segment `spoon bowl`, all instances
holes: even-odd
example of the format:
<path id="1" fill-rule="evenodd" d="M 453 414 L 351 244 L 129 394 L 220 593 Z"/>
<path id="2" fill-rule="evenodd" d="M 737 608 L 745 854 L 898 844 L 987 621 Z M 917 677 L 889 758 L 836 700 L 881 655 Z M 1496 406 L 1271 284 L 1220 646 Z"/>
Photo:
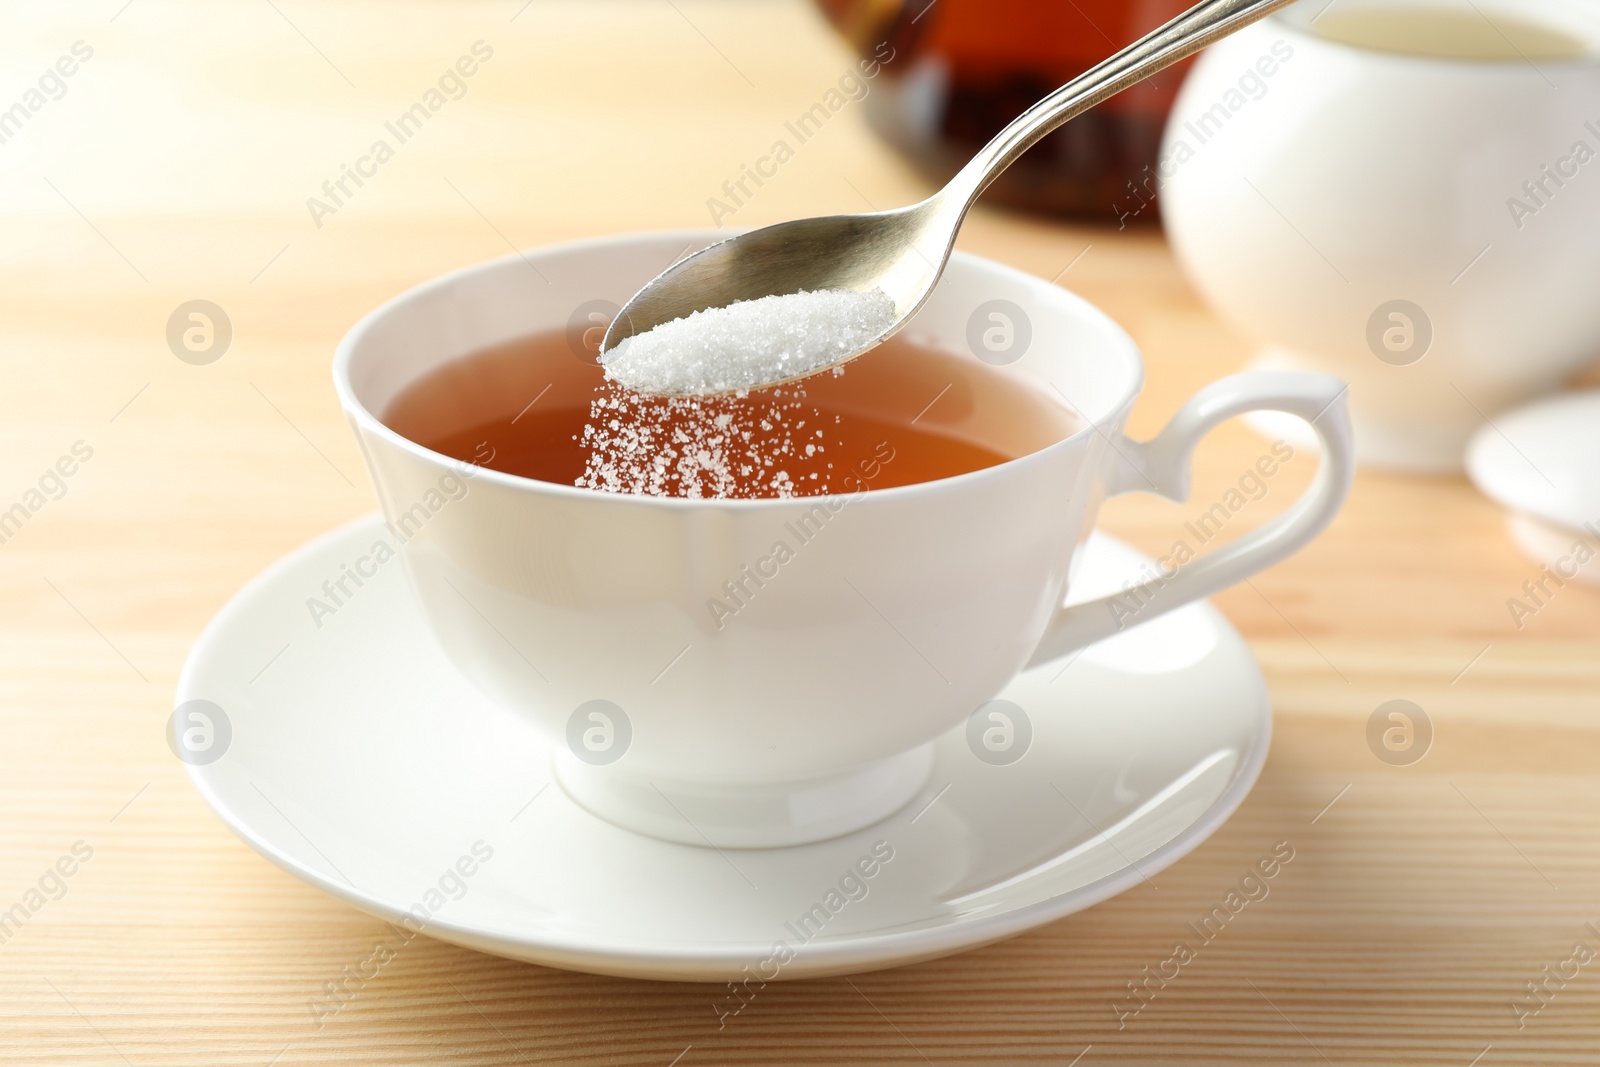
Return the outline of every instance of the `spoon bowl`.
<path id="1" fill-rule="evenodd" d="M 807 377 L 852 360 L 896 333 L 927 299 L 942 272 L 967 210 L 994 178 L 1047 133 L 1113 95 L 1281 7 L 1293 0 L 1206 0 L 1050 94 L 1003 129 L 937 194 L 913 206 L 880 212 L 807 218 L 769 226 L 720 242 L 673 265 L 633 296 L 610 324 L 600 346 L 602 359 L 624 340 L 693 313 L 737 302 L 818 290 L 881 291 L 893 301 L 896 318 L 882 334 L 801 375 L 749 384 L 759 388 Z"/>
<path id="2" fill-rule="evenodd" d="M 895 303 L 895 327 L 871 342 L 870 348 L 891 334 L 924 303 L 939 275 L 954 238 L 954 228 L 943 218 L 946 199 L 943 192 L 917 204 L 879 213 L 813 217 L 773 224 L 714 244 L 673 264 L 640 290 L 617 315 L 607 330 L 600 350 L 607 353 L 623 340 L 697 311 L 770 296 L 821 290 L 882 291 Z"/>

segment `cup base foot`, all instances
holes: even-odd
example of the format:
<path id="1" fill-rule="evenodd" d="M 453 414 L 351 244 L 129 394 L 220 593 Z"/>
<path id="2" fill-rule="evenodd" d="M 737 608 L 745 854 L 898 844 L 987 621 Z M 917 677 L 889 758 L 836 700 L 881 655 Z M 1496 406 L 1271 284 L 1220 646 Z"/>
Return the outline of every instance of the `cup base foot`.
<path id="1" fill-rule="evenodd" d="M 593 814 L 625 829 L 671 842 L 720 848 L 768 848 L 805 844 L 840 836 L 868 826 L 898 811 L 924 788 L 933 764 L 932 744 L 925 744 L 906 752 L 821 778 L 763 784 L 741 784 L 688 782 L 631 772 L 616 766 L 594 766 L 581 762 L 568 751 L 559 750 L 554 761 L 557 781 L 572 799 Z"/>

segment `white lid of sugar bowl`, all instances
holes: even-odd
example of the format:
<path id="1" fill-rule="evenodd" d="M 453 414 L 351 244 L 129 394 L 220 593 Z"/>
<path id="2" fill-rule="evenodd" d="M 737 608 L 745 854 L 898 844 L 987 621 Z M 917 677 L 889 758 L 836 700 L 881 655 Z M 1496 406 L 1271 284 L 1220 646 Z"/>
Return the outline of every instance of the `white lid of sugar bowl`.
<path id="1" fill-rule="evenodd" d="M 1574 530 L 1592 522 L 1600 527 L 1600 389 L 1559 394 L 1500 415 L 1474 435 L 1467 450 L 1466 467 L 1470 478 L 1486 496 L 1507 507 Z"/>

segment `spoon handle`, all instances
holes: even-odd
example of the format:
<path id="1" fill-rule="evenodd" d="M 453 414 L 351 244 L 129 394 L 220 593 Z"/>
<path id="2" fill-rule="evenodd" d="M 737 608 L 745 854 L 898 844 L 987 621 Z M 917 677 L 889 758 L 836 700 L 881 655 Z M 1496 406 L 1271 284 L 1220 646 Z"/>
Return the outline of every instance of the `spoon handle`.
<path id="1" fill-rule="evenodd" d="M 1053 92 L 1013 120 L 977 153 L 950 182 L 948 187 L 965 195 L 965 206 L 969 206 L 992 180 L 1044 136 L 1076 116 L 1167 67 L 1190 56 L 1213 43 L 1295 0 L 1205 0 Z"/>

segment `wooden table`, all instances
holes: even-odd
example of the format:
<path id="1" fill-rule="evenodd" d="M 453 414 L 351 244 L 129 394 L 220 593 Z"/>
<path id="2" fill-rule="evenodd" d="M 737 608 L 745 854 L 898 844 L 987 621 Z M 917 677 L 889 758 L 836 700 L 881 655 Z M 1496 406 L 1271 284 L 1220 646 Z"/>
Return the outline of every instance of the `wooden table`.
<path id="1" fill-rule="evenodd" d="M 283 874 L 234 838 L 204 806 L 162 739 L 178 671 L 194 638 L 231 592 L 279 556 L 375 504 L 328 379 L 331 348 L 358 315 L 408 286 L 461 265 L 571 237 L 709 223 L 707 201 L 834 83 L 852 60 L 805 4 L 681 1 L 337 4 L 88 0 L 7 9 L 0 105 L 7 108 L 81 39 L 93 52 L 0 148 L 0 508 L 10 507 L 80 440 L 94 453 L 0 550 L 0 910 L 11 906 L 67 855 L 65 890 L 0 947 L 0 1061 L 131 1065 L 946 1062 L 1587 1064 L 1600 1061 L 1600 961 L 1551 991 L 1520 1027 L 1510 1005 L 1584 941 L 1600 950 L 1599 594 L 1569 585 L 1519 631 L 1505 605 L 1538 570 L 1510 547 L 1499 512 L 1461 480 L 1362 473 L 1344 514 L 1312 548 L 1215 601 L 1248 638 L 1270 681 L 1278 730 L 1264 776 L 1237 816 L 1156 883 L 1001 945 L 916 967 L 781 986 L 719 1033 L 705 987 L 620 981 L 520 965 L 423 939 L 320 1031 L 305 1006 L 327 977 L 368 949 L 379 924 Z M 1202 308 L 1157 235 L 1076 227 L 980 209 L 960 243 L 1049 279 L 1077 290 L 1121 320 L 1145 349 L 1151 374 L 1133 429 L 1150 433 L 1195 388 L 1242 365 L 1251 347 Z M 874 139 L 851 104 L 728 221 L 732 226 L 912 201 L 925 189 L 913 172 Z M 1285 839 L 1298 853 L 1264 900 L 1121 1031 L 1109 1003 L 1261 854 Z M 1237 424 L 1205 443 L 1190 505 L 1125 498 L 1106 508 L 1105 527 L 1146 550 L 1160 550 L 1266 447 Z M 464 90 L 332 212 L 315 219 L 307 203 L 480 39 L 493 49 Z M 1379 704 L 1399 697 L 1422 706 L 1436 734 L 1425 760 L 1391 767 L 1368 749 L 1366 723 Z M 164 333 L 174 307 L 200 297 L 226 309 L 234 337 L 223 359 L 200 367 L 173 358 Z M 1300 457 L 1280 475 L 1259 517 L 1289 501 L 1313 466 Z"/>

